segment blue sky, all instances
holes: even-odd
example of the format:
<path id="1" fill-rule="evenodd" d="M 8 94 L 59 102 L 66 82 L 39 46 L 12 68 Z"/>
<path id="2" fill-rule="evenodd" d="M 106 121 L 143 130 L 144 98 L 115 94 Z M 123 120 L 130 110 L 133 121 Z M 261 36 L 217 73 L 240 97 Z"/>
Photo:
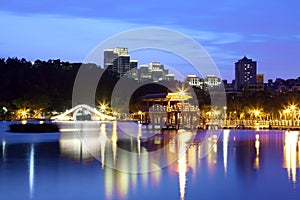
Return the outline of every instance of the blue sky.
<path id="1" fill-rule="evenodd" d="M 232 0 L 212 0 L 208 1 L 194 0 L 176 1 L 162 0 L 140 1 L 134 0 L 128 1 L 106 0 L 66 0 L 62 1 L 52 0 L 1 0 L 0 13 L 1 28 L 0 33 L 0 57 L 23 57 L 32 61 L 38 59 L 45 60 L 59 58 L 65 61 L 82 62 L 91 50 L 108 37 L 130 29 L 152 26 L 172 29 L 183 33 L 194 39 L 207 50 L 217 65 L 223 78 L 231 80 L 234 76 L 234 63 L 245 55 L 258 62 L 258 73 L 265 73 L 265 79 L 280 77 L 287 78 L 297 78 L 300 74 L 300 68 L 298 60 L 300 49 L 300 2 L 295 0 L 278 1 L 270 0 L 261 1 L 251 0 L 236 1 Z M 165 61 L 161 58 L 145 56 L 136 58 L 143 64 L 152 60 Z M 175 68 L 182 69 L 182 63 L 171 62 L 163 64 L 169 65 Z"/>

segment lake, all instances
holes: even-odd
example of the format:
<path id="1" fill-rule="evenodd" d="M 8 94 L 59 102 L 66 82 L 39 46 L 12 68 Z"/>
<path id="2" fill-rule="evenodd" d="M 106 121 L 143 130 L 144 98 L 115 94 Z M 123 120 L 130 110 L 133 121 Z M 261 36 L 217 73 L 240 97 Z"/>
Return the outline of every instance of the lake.
<path id="1" fill-rule="evenodd" d="M 174 200 L 189 199 L 229 199 L 233 200 L 246 199 L 300 199 L 299 169 L 300 165 L 300 135 L 298 131 L 250 130 L 218 130 L 191 132 L 187 130 L 171 131 L 147 130 L 139 124 L 128 122 L 72 122 L 60 123 L 61 133 L 24 134 L 7 132 L 9 122 L 0 122 L 0 149 L 1 153 L 0 166 L 0 199 L 7 200 L 31 199 L 36 200 L 58 199 L 69 200 L 86 199 L 90 200 L 111 199 L 170 199 Z"/>

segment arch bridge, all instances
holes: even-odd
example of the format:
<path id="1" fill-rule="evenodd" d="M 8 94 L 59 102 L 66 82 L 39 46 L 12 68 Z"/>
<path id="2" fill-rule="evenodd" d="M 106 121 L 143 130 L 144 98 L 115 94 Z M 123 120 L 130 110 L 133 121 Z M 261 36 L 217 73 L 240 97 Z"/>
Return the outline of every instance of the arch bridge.
<path id="1" fill-rule="evenodd" d="M 78 121 L 79 120 L 90 120 L 94 121 L 103 120 L 116 120 L 116 117 L 107 115 L 100 112 L 94 108 L 88 105 L 84 104 L 79 104 L 81 105 L 77 105 L 63 113 L 59 115 L 51 117 L 51 120 L 66 121 L 74 120 L 74 114 Z M 80 113 L 81 112 L 80 116 L 78 113 Z M 86 113 L 85 115 L 83 114 Z"/>

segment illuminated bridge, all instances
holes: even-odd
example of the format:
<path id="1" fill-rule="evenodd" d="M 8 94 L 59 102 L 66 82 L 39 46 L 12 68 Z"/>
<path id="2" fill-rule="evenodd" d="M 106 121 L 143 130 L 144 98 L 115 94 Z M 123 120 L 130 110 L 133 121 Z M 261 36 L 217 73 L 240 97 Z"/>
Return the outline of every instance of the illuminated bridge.
<path id="1" fill-rule="evenodd" d="M 74 107 L 59 115 L 51 117 L 52 120 L 66 121 L 75 120 L 73 119 L 80 120 L 90 120 L 94 121 L 103 120 L 116 120 L 116 118 L 112 116 L 107 115 L 102 113 L 88 105 L 84 104 L 79 104 L 81 105 L 77 105 Z"/>

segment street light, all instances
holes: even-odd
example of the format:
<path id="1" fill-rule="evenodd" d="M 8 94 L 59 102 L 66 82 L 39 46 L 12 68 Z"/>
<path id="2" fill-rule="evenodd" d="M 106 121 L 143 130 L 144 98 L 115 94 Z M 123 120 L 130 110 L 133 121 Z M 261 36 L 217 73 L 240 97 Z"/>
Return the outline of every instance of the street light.
<path id="1" fill-rule="evenodd" d="M 252 109 L 254 110 L 250 110 L 251 115 L 255 115 L 254 116 L 256 120 L 259 116 L 260 118 L 261 110 L 261 109 Z"/>
<path id="2" fill-rule="evenodd" d="M 291 105 L 290 108 L 293 112 L 296 108 L 296 106 L 295 105 Z"/>
<path id="3" fill-rule="evenodd" d="M 179 92 L 178 92 L 182 99 L 185 95 L 185 91 L 183 90 L 179 90 Z"/>
<path id="4" fill-rule="evenodd" d="M 29 109 L 24 108 L 22 109 L 21 109 L 17 111 L 17 115 L 19 119 L 27 119 L 29 113 Z"/>
<path id="5" fill-rule="evenodd" d="M 105 111 L 106 109 L 106 105 L 104 104 L 103 103 L 100 107 L 101 110 Z"/>
<path id="6" fill-rule="evenodd" d="M 102 102 L 98 102 L 98 106 L 97 106 L 100 111 L 100 112 L 104 113 L 106 111 L 107 107 L 108 107 L 106 103 L 104 102 L 100 103 Z"/>
<path id="7" fill-rule="evenodd" d="M 256 109 L 253 111 L 256 118 L 257 117 L 260 115 L 260 111 Z"/>

